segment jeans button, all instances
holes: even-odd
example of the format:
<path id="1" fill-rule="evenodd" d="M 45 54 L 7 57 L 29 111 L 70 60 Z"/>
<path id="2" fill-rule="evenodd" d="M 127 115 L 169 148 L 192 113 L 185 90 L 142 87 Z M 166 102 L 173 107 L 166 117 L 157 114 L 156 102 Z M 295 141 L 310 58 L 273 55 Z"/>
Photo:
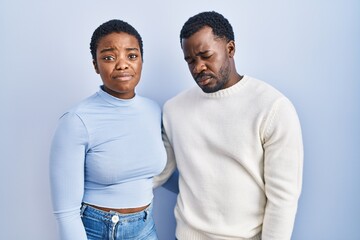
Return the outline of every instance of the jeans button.
<path id="1" fill-rule="evenodd" d="M 119 221 L 119 217 L 116 215 L 114 215 L 114 217 L 113 215 L 111 219 L 114 224 L 115 224 Z"/>

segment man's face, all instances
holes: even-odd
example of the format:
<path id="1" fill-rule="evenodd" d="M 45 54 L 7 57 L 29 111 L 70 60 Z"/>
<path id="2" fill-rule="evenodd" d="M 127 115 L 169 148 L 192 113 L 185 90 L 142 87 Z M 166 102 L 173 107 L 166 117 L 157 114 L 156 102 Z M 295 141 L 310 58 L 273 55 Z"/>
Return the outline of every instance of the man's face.
<path id="1" fill-rule="evenodd" d="M 129 99 L 135 96 L 135 88 L 139 81 L 141 76 L 142 66 L 142 61 L 139 43 L 135 37 L 126 33 L 120 32 L 122 33 L 112 33 L 101 38 L 97 46 L 96 59 L 94 62 L 94 66 L 97 73 L 101 76 L 104 86 L 104 90 L 111 95 L 124 99 Z"/>
<path id="2" fill-rule="evenodd" d="M 229 52 L 229 44 L 233 44 L 233 42 L 228 43 L 223 39 L 215 38 L 210 27 L 204 27 L 190 37 L 182 40 L 182 47 L 185 60 L 188 64 L 189 69 L 195 81 L 202 90 L 207 93 L 215 92 L 222 89 L 229 87 L 230 72 L 231 70 L 230 61 L 230 57 L 234 53 Z"/>

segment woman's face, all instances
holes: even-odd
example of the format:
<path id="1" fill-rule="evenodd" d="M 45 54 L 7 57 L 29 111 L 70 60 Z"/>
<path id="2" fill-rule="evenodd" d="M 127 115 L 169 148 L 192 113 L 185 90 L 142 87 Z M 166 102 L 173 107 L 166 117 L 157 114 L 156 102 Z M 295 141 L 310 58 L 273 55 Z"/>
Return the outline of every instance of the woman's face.
<path id="1" fill-rule="evenodd" d="M 96 72 L 101 75 L 105 91 L 115 97 L 123 99 L 129 99 L 134 97 L 135 93 L 135 88 L 139 81 L 141 76 L 142 66 L 142 59 L 140 51 L 140 47 L 137 39 L 132 35 L 123 32 L 119 33 L 114 32 L 101 38 L 98 44 L 96 52 L 96 61 L 93 62 Z"/>

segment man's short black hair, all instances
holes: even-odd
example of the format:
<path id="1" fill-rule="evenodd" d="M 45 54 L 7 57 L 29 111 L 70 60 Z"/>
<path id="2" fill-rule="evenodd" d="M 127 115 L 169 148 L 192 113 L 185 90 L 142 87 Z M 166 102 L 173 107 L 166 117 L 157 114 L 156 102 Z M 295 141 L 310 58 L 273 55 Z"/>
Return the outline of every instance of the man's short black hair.
<path id="1" fill-rule="evenodd" d="M 216 37 L 223 38 L 228 42 L 234 39 L 234 33 L 231 25 L 227 19 L 221 14 L 214 11 L 210 11 L 206 12 L 202 12 L 188 19 L 183 26 L 180 33 L 180 44 L 184 38 L 185 39 L 190 37 L 195 33 L 204 27 L 208 26 L 212 28 L 213 33 Z"/>
<path id="2" fill-rule="evenodd" d="M 137 39 L 140 49 L 140 53 L 143 60 L 143 44 L 142 39 L 140 35 L 135 28 L 126 22 L 121 20 L 113 19 L 102 24 L 95 30 L 91 38 L 90 46 L 90 50 L 92 55 L 93 60 L 96 61 L 96 52 L 100 39 L 105 36 L 115 32 L 116 33 L 121 33 L 121 32 L 129 34 L 133 36 Z"/>

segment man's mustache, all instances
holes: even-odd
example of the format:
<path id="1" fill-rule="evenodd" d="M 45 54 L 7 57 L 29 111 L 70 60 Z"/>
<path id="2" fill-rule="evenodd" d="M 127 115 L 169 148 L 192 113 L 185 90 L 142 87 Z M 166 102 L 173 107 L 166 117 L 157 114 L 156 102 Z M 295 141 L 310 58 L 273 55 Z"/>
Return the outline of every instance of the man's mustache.
<path id="1" fill-rule="evenodd" d="M 209 73 L 201 73 L 195 76 L 195 80 L 198 82 L 205 78 L 210 78 L 208 77 L 212 78 L 216 78 L 215 77 L 213 74 Z"/>

